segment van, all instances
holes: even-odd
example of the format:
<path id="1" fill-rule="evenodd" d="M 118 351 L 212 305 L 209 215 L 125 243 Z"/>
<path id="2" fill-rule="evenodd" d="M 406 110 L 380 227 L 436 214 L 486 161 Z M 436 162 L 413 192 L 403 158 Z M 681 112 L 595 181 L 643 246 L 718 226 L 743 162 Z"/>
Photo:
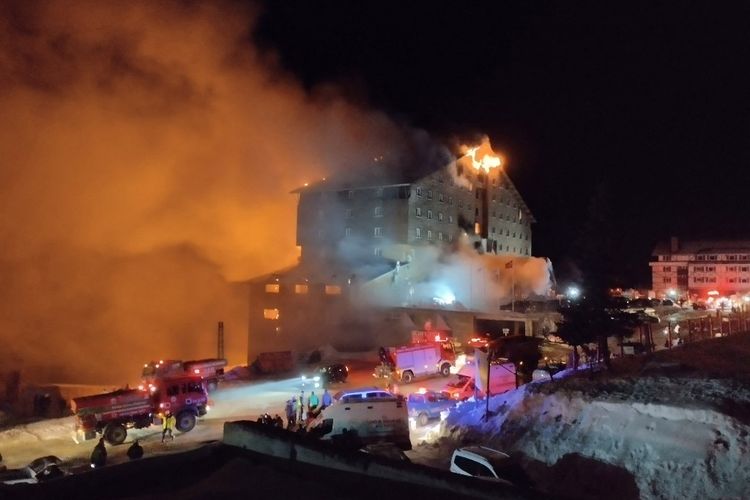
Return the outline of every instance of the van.
<path id="1" fill-rule="evenodd" d="M 361 445 L 385 442 L 392 443 L 404 450 L 411 450 L 407 404 L 403 397 L 399 396 L 351 399 L 343 398 L 334 404 L 326 408 L 308 425 L 307 430 L 310 434 L 324 440 L 341 441 L 351 441 Z"/>

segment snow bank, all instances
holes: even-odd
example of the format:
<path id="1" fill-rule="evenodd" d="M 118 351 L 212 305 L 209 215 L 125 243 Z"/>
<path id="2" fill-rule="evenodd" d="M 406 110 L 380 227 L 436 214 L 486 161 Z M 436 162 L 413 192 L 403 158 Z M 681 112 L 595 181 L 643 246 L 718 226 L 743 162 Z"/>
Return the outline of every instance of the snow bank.
<path id="1" fill-rule="evenodd" d="M 480 441 L 498 449 L 523 454 L 543 487 L 551 491 L 581 498 L 600 496 L 603 484 L 613 492 L 630 492 L 619 497 L 664 498 L 750 498 L 750 428 L 743 412 L 734 412 L 739 418 L 724 413 L 716 406 L 707 403 L 723 387 L 722 398 L 736 402 L 749 401 L 734 381 L 693 379 L 688 381 L 656 377 L 629 382 L 631 391 L 622 391 L 622 386 L 608 379 L 597 395 L 568 389 L 561 384 L 549 384 L 545 387 L 535 384 L 492 398 L 490 404 L 492 415 L 487 422 L 483 402 L 463 404 L 451 413 L 442 428 L 442 436 L 461 441 Z M 580 471 L 596 462 L 607 467 L 587 476 Z M 631 397 L 634 386 L 641 397 Z M 632 401 L 649 398 L 658 402 Z M 578 476 L 574 480 L 564 481 L 572 475 Z M 675 393 L 676 385 L 682 388 Z"/>
<path id="2" fill-rule="evenodd" d="M 71 434 L 75 432 L 75 417 L 66 417 L 62 418 L 45 420 L 19 426 L 0 432 L 0 445 L 6 443 L 10 444 L 25 443 L 57 439 L 63 439 L 70 438 Z"/>

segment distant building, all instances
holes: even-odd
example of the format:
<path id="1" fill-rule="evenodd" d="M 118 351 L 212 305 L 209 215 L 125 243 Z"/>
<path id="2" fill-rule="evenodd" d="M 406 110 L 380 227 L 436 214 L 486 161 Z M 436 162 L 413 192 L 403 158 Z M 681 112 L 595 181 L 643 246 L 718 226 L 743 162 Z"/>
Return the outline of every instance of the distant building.
<path id="1" fill-rule="evenodd" d="M 750 292 L 750 240 L 696 240 L 682 241 L 673 236 L 669 241 L 658 244 L 652 254 L 650 265 L 652 272 L 652 287 L 657 296 L 674 296 L 704 299 L 709 298 L 709 293 L 726 297 Z"/>

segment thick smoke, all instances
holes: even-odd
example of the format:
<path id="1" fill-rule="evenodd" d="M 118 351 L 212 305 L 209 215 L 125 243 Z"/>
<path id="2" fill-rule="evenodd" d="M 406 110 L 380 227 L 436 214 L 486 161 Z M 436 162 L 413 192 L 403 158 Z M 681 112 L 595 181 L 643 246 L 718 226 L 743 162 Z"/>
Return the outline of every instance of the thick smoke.
<path id="1" fill-rule="evenodd" d="M 133 381 L 142 363 L 152 358 L 214 356 L 216 320 L 225 320 L 229 362 L 243 362 L 246 346 L 247 305 L 244 288 L 231 283 L 295 262 L 295 203 L 288 191 L 343 165 L 364 165 L 401 134 L 384 115 L 359 110 L 338 99 L 330 89 L 310 98 L 295 82 L 274 68 L 251 47 L 252 13 L 229 5 L 205 2 L 18 2 L 0 5 L 0 107 L 3 117 L 0 138 L 0 323 L 0 360 L 5 368 L 23 367 L 27 380 L 113 382 Z"/>

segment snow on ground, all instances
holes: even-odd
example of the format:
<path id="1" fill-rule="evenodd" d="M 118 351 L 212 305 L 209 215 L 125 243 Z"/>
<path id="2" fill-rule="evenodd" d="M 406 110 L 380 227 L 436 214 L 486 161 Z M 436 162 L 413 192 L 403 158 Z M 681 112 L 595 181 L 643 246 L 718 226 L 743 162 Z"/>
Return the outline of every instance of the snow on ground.
<path id="1" fill-rule="evenodd" d="M 490 399 L 490 421 L 484 421 L 485 407 L 483 402 L 462 404 L 451 414 L 441 428 L 440 448 L 423 446 L 426 461 L 445 463 L 454 446 L 465 443 L 479 443 L 520 455 L 529 473 L 543 489 L 577 498 L 749 498 L 750 494 L 750 382 L 746 361 L 750 352 L 750 335 L 704 341 L 651 355 L 623 361 L 610 373 L 591 374 L 584 372 L 550 383 L 535 383 Z"/>

